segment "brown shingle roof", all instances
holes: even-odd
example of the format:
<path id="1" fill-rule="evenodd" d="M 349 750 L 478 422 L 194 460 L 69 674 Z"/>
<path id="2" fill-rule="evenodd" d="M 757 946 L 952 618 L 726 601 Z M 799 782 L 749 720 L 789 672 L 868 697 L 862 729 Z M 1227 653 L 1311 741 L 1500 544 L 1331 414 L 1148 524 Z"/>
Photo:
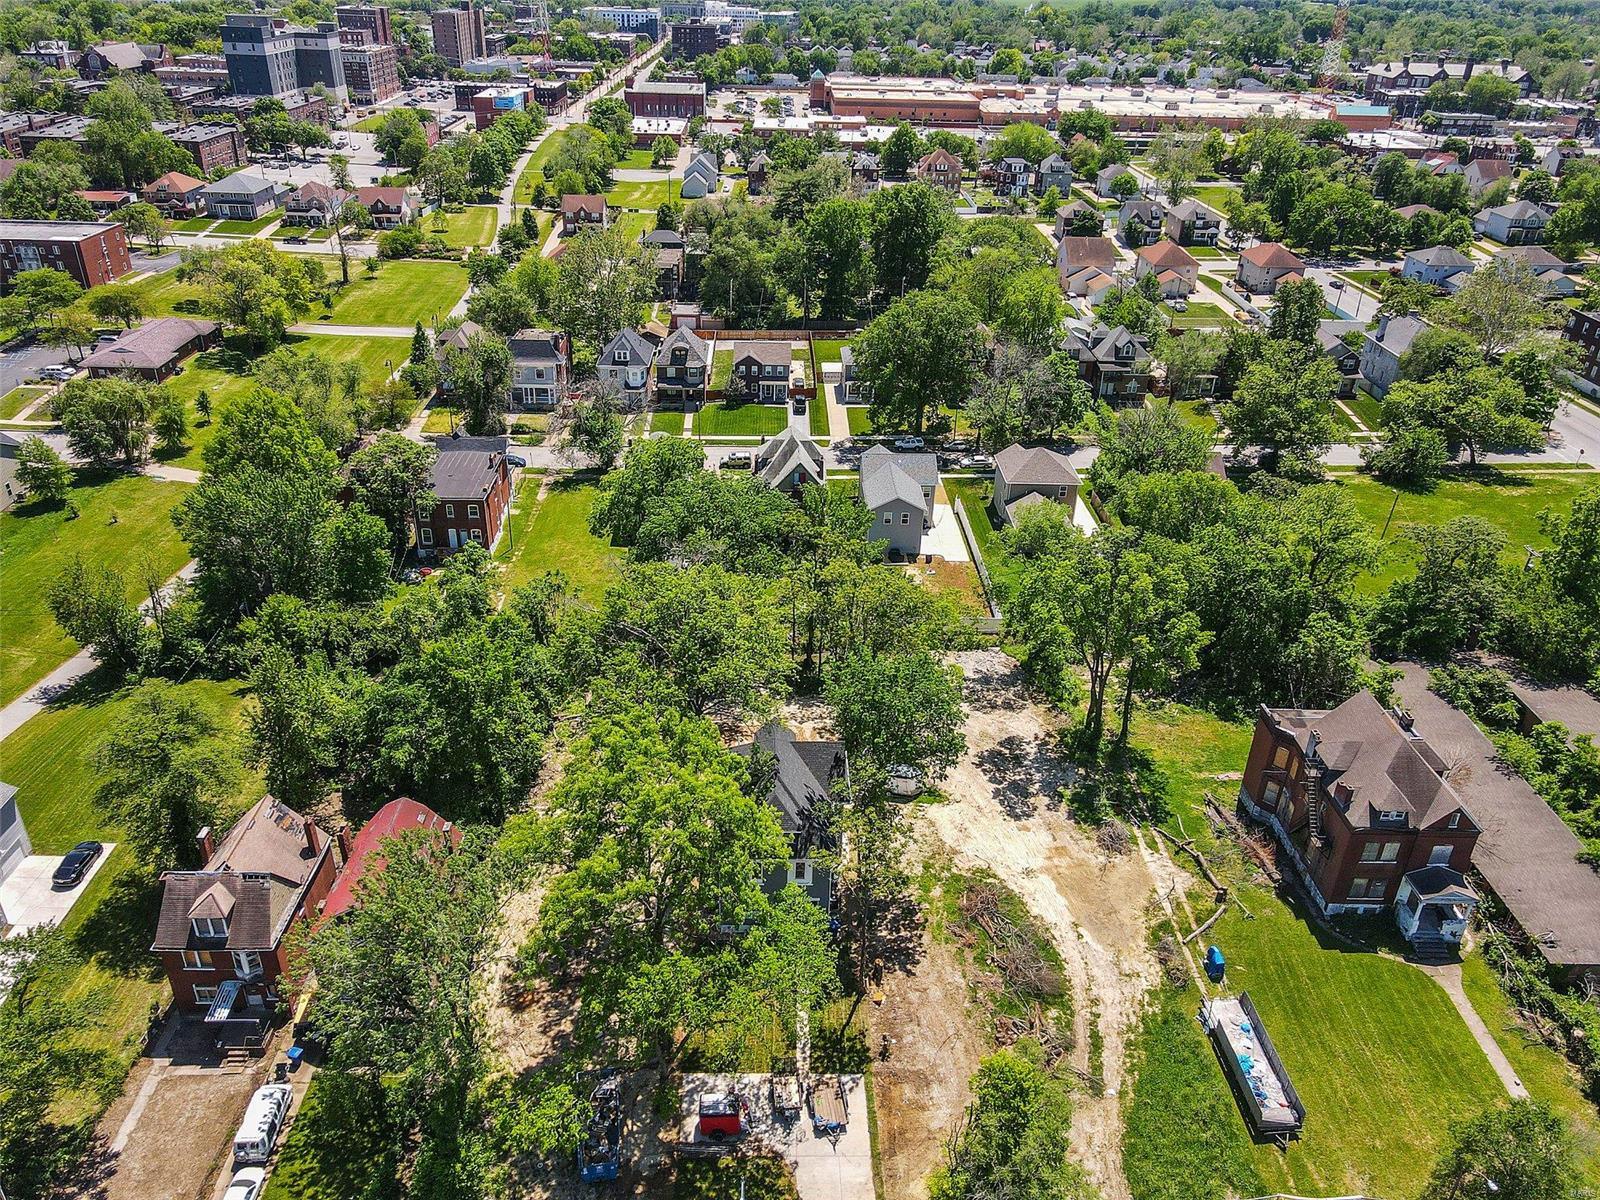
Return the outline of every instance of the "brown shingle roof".
<path id="1" fill-rule="evenodd" d="M 188 318 L 169 317 L 152 320 L 119 336 L 116 341 L 87 356 L 83 363 L 85 367 L 109 370 L 132 369 L 159 369 L 172 361 L 184 346 L 196 338 L 208 336 L 219 328 L 216 322 Z"/>
<path id="2" fill-rule="evenodd" d="M 1275 242 L 1266 242 L 1244 249 L 1239 257 L 1257 267 L 1280 267 L 1300 270 L 1304 268 L 1304 263 L 1283 245 Z"/>
<path id="3" fill-rule="evenodd" d="M 1139 256 L 1151 267 L 1165 269 L 1177 269 L 1191 267 L 1198 267 L 1198 261 L 1180 246 L 1169 240 L 1165 240 L 1143 247 L 1138 252 Z"/>

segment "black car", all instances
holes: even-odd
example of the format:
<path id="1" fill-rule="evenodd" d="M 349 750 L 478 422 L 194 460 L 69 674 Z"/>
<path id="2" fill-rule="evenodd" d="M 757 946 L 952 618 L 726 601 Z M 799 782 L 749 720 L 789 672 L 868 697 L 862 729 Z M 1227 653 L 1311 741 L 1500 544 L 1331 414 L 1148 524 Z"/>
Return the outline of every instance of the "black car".
<path id="1" fill-rule="evenodd" d="M 104 851 L 103 844 L 95 841 L 83 841 L 78 844 L 66 855 L 53 874 L 52 885 L 58 888 L 70 888 L 81 882 L 93 864 Z"/>

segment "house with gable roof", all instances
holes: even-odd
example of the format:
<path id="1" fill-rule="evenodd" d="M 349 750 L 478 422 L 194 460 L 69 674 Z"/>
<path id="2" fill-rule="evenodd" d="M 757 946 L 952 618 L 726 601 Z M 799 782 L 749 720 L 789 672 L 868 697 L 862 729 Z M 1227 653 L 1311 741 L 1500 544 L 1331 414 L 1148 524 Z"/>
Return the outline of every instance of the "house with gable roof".
<path id="1" fill-rule="evenodd" d="M 847 755 L 841 742 L 801 740 L 776 720 L 759 728 L 752 743 L 733 746 L 733 752 L 751 760 L 758 750 L 772 756 L 771 785 L 764 799 L 775 811 L 782 831 L 789 841 L 790 858 L 771 867 L 761 881 L 764 892 L 775 895 L 791 883 L 827 912 L 833 903 L 832 870 L 819 860 L 819 852 L 837 849 L 837 838 L 817 810 L 839 781 L 848 779 Z"/>
<path id="2" fill-rule="evenodd" d="M 1022 510 L 1034 504 L 1048 502 L 1064 505 L 1067 519 L 1071 519 L 1076 506 L 1081 481 L 1077 473 L 1065 456 L 1046 447 L 1027 447 L 1015 442 L 995 456 L 992 505 L 995 513 L 1004 524 L 1014 524 Z"/>
<path id="3" fill-rule="evenodd" d="M 655 360 L 656 392 L 658 403 L 670 404 L 690 410 L 696 409 L 704 402 L 710 373 L 711 344 L 685 325 L 673 330 L 661 345 Z"/>
<path id="4" fill-rule="evenodd" d="M 867 535 L 869 539 L 887 541 L 890 550 L 906 556 L 915 556 L 921 552 L 923 534 L 932 526 L 935 494 L 938 484 L 937 458 L 931 453 L 900 453 L 880 443 L 869 448 L 860 458 L 859 483 L 862 503 L 875 517 Z"/>
<path id="5" fill-rule="evenodd" d="M 783 431 L 762 443 L 756 452 L 753 462 L 754 473 L 768 486 L 794 498 L 806 485 L 822 485 L 825 477 L 824 454 L 815 440 L 787 425 Z"/>
<path id="6" fill-rule="evenodd" d="M 1273 294 L 1283 282 L 1303 278 L 1306 265 L 1300 258 L 1280 243 L 1264 241 L 1241 252 L 1238 265 L 1237 280 L 1241 289 L 1251 294 Z"/>
<path id="7" fill-rule="evenodd" d="M 648 401 L 652 392 L 653 378 L 652 367 L 656 351 L 656 346 L 632 328 L 623 328 L 600 351 L 597 361 L 597 374 L 600 379 L 613 385 L 624 400 L 634 404 Z"/>
<path id="8" fill-rule="evenodd" d="M 159 957 L 172 989 L 175 1005 L 187 1017 L 202 1017 L 222 1033 L 246 1043 L 258 1038 L 279 999 L 278 980 L 287 967 L 284 940 L 296 922 L 312 918 L 332 887 L 337 873 L 334 844 L 314 822 L 267 794 L 243 814 L 217 844 L 209 826 L 198 834 L 204 865 L 196 871 L 167 871 L 161 876 L 162 900 L 151 950 Z"/>
<path id="9" fill-rule="evenodd" d="M 1163 298 L 1186 297 L 1194 292 L 1198 286 L 1199 262 L 1182 247 L 1169 240 L 1164 240 L 1142 247 L 1137 254 L 1135 264 L 1135 276 L 1140 279 L 1154 273 L 1160 286 L 1160 293 Z"/>

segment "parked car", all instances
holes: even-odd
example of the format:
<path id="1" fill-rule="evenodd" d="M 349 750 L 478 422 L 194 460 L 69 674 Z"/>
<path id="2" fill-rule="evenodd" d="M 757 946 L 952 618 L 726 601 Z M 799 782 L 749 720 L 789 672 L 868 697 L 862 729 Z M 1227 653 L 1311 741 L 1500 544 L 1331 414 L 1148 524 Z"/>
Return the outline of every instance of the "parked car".
<path id="1" fill-rule="evenodd" d="M 921 773 L 916 767 L 905 764 L 897 764 L 889 767 L 887 771 L 888 787 L 890 794 L 904 798 L 913 798 L 921 794 L 923 787 Z"/>
<path id="2" fill-rule="evenodd" d="M 898 451 L 919 451 L 924 449 L 926 444 L 922 437 L 913 435 L 904 435 L 895 439 L 894 448 Z"/>
<path id="3" fill-rule="evenodd" d="M 253 1094 L 233 1141 L 234 1158 L 238 1162 L 249 1164 L 265 1163 L 269 1158 L 289 1109 L 293 1092 L 288 1084 L 265 1084 Z"/>
<path id="4" fill-rule="evenodd" d="M 48 365 L 39 369 L 37 374 L 40 379 L 56 381 L 68 381 L 76 374 L 76 369 L 65 365 Z"/>
<path id="5" fill-rule="evenodd" d="M 515 468 L 526 468 L 528 464 L 525 458 L 519 455 L 507 453 L 505 460 L 508 465 Z"/>
<path id="6" fill-rule="evenodd" d="M 1346 282 L 1341 278 L 1335 277 L 1329 280 L 1329 285 L 1336 290 L 1343 290 L 1346 286 Z"/>
<path id="7" fill-rule="evenodd" d="M 258 1167 L 247 1167 L 238 1171 L 233 1177 L 224 1196 L 224 1200 L 258 1200 L 264 1189 L 266 1174 L 265 1169 Z"/>
<path id="8" fill-rule="evenodd" d="M 994 461 L 991 456 L 984 454 L 974 454 L 963 457 L 960 461 L 960 466 L 965 470 L 993 469 Z"/>
<path id="9" fill-rule="evenodd" d="M 308 238 L 302 235 L 292 235 L 283 239 L 285 244 L 298 245 L 308 244 Z"/>
<path id="10" fill-rule="evenodd" d="M 1180 298 L 1170 300 L 1170 306 L 1173 311 L 1181 313 L 1187 311 L 1188 305 L 1187 300 Z"/>
<path id="11" fill-rule="evenodd" d="M 744 450 L 734 450 L 725 456 L 722 461 L 723 467 L 751 467 L 753 460 L 751 452 Z"/>
<path id="12" fill-rule="evenodd" d="M 84 841 L 77 844 L 63 859 L 54 872 L 52 878 L 52 886 L 58 888 L 69 888 L 75 886 L 83 880 L 94 863 L 104 851 L 103 843 L 95 841 Z"/>

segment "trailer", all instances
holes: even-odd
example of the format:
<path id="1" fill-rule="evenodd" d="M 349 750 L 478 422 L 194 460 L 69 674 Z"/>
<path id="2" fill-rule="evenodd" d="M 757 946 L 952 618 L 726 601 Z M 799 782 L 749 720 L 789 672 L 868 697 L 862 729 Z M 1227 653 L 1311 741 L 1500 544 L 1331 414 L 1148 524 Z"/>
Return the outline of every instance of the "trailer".
<path id="1" fill-rule="evenodd" d="M 836 1137 L 844 1132 L 848 1124 L 848 1109 L 842 1085 L 837 1078 L 827 1078 L 812 1085 L 810 1089 L 810 1106 L 814 1133 L 820 1137 Z"/>
<path id="2" fill-rule="evenodd" d="M 1284 1144 L 1304 1126 L 1305 1109 L 1247 992 L 1235 998 L 1225 997 L 1205 1002 L 1199 1015 L 1254 1135 Z"/>
<path id="3" fill-rule="evenodd" d="M 586 1128 L 584 1139 L 577 1152 L 577 1165 L 580 1179 L 588 1184 L 617 1180 L 620 1166 L 623 1116 L 620 1098 L 620 1077 L 614 1073 L 603 1076 L 590 1094 L 592 1113 Z"/>

